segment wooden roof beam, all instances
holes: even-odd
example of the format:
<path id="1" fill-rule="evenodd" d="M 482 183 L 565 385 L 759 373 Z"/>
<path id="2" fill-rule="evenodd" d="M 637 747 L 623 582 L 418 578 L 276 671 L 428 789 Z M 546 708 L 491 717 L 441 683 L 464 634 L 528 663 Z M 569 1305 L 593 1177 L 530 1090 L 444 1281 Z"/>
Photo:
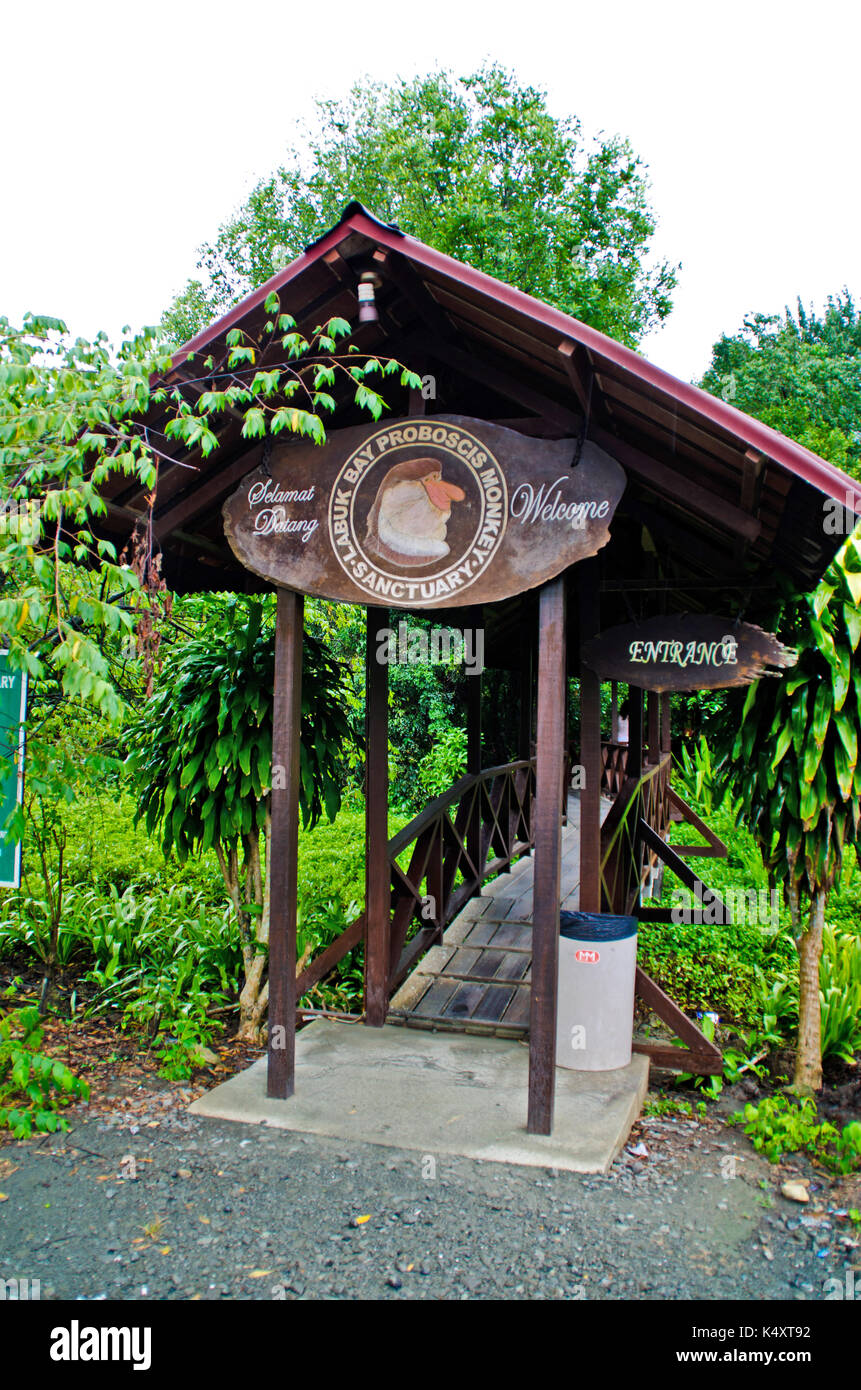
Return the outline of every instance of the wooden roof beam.
<path id="1" fill-rule="evenodd" d="M 699 484 L 686 475 L 599 426 L 594 425 L 589 435 L 603 448 L 616 457 L 623 466 L 636 475 L 650 488 L 664 495 L 679 508 L 695 512 L 711 521 L 712 525 L 752 542 L 757 539 L 762 528 L 758 519 Z"/>
<path id="2" fill-rule="evenodd" d="M 712 545 L 701 533 L 691 532 L 678 520 L 674 520 L 658 510 L 643 503 L 623 496 L 617 515 L 629 516 L 652 533 L 656 533 L 686 562 L 705 572 L 719 573 L 726 569 L 730 554 Z"/>
<path id="3" fill-rule="evenodd" d="M 439 304 L 409 261 L 400 254 L 380 251 L 373 256 L 382 272 L 398 289 L 421 320 L 433 334 L 462 348 L 464 344 L 460 334 L 446 312 Z"/>
<path id="4" fill-rule="evenodd" d="M 561 357 L 567 374 L 584 414 L 588 413 L 590 407 L 589 402 L 590 390 L 594 385 L 594 374 L 589 366 L 591 381 L 582 372 L 577 361 L 579 344 L 564 338 L 557 348 Z"/>
<path id="5" fill-rule="evenodd" d="M 204 479 L 194 490 L 182 497 L 165 511 L 157 512 L 154 519 L 154 535 L 161 542 L 186 520 L 205 508 L 235 486 L 258 465 L 264 445 L 258 443 L 240 454 L 228 465 Z"/>
<path id="6" fill-rule="evenodd" d="M 487 386 L 501 396 L 510 398 L 568 433 L 578 433 L 582 423 L 581 416 L 530 386 L 508 370 L 488 361 L 485 356 L 479 359 L 448 341 L 418 335 L 404 343 L 404 349 L 408 351 L 411 346 L 432 356 Z"/>
<path id="7" fill-rule="evenodd" d="M 762 473 L 765 460 L 763 454 L 749 447 L 745 452 L 742 461 L 742 474 L 740 490 L 740 504 L 743 510 L 750 513 L 756 513 Z M 744 538 L 739 538 L 734 546 L 733 558 L 736 562 L 741 560 L 747 547 Z"/>

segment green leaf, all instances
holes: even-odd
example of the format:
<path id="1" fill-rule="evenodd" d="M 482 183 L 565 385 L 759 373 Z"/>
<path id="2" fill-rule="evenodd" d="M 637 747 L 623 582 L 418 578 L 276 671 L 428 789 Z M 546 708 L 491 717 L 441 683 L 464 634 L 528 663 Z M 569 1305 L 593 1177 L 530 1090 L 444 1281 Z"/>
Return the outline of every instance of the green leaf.
<path id="1" fill-rule="evenodd" d="M 787 722 L 780 731 L 776 742 L 775 751 L 770 765 L 771 771 L 774 771 L 785 755 L 792 741 L 792 727 L 791 723 Z"/>
<path id="2" fill-rule="evenodd" d="M 808 738 L 804 751 L 803 768 L 803 778 L 806 783 L 812 782 L 818 770 L 823 750 L 823 744 L 811 733 Z"/>
<path id="3" fill-rule="evenodd" d="M 857 731 L 853 722 L 844 713 L 835 717 L 835 725 L 853 773 L 858 759 L 858 744 Z"/>
<path id="4" fill-rule="evenodd" d="M 857 650 L 858 644 L 861 637 L 861 613 L 856 606 L 843 603 L 843 612 L 844 622 L 851 647 L 853 652 Z"/>
<path id="5" fill-rule="evenodd" d="M 812 727 L 814 736 L 817 742 L 824 743 L 832 711 L 833 703 L 832 690 L 827 682 L 821 681 L 818 686 L 814 705 Z"/>

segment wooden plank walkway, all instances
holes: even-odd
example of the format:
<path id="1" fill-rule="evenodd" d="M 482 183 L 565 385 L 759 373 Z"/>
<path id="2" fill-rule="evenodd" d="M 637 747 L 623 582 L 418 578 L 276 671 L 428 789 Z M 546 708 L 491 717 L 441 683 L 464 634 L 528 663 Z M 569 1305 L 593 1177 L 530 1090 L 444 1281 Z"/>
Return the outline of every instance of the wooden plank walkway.
<path id="1" fill-rule="evenodd" d="M 471 899 L 445 932 L 442 943 L 431 948 L 391 1000 L 387 1022 L 406 1026 L 524 1038 L 528 1036 L 531 979 L 533 859 L 530 854 L 519 859 L 510 870 L 488 883 L 480 896 Z M 579 795 L 573 791 L 569 796 L 567 825 L 562 828 L 561 907 L 570 911 L 579 906 Z M 602 797 L 602 821 L 613 803 Z"/>

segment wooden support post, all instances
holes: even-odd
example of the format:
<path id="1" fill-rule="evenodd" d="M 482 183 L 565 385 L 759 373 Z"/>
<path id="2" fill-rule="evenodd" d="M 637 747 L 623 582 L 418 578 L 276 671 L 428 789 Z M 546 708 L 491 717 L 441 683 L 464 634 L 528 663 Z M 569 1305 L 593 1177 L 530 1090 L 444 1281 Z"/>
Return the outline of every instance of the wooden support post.
<path id="1" fill-rule="evenodd" d="M 660 760 L 659 714 L 660 708 L 660 697 L 657 691 L 649 691 L 647 696 L 648 760 L 650 764 L 657 764 Z"/>
<path id="2" fill-rule="evenodd" d="M 630 684 L 629 689 L 629 735 L 626 774 L 628 778 L 638 778 L 642 775 L 643 765 L 642 759 L 643 753 L 643 690 Z"/>
<path id="3" fill-rule="evenodd" d="M 554 1105 L 561 854 L 561 805 L 565 720 L 565 657 L 566 635 L 564 578 L 558 578 L 544 587 L 540 595 L 534 872 L 528 1121 L 529 1133 L 551 1133 Z"/>
<path id="4" fill-rule="evenodd" d="M 478 775 L 482 768 L 482 704 L 483 674 L 477 673 L 467 673 L 467 775 Z M 474 813 L 470 818 L 467 830 L 467 850 L 472 861 L 477 867 L 480 863 L 481 845 L 481 831 L 480 798 L 475 798 Z M 468 621 L 474 632 L 483 627 L 483 611 L 481 606 L 468 610 Z M 472 650 L 476 651 L 475 638 Z"/>
<path id="5" fill-rule="evenodd" d="M 388 610 L 368 606 L 367 612 L 366 647 L 366 926 L 365 951 L 365 1023 L 380 1028 L 385 1022 L 388 1006 L 391 906 L 391 875 L 388 856 L 388 665 L 378 660 L 379 631 L 388 626 Z"/>
<path id="6" fill-rule="evenodd" d="M 661 754 L 667 754 L 671 752 L 671 697 L 670 692 L 662 692 L 661 697 Z"/>
<path id="7" fill-rule="evenodd" d="M 581 911 L 600 912 L 600 797 L 601 775 L 601 702 L 600 679 L 580 661 L 580 759 L 583 769 L 580 797 L 580 874 L 579 905 Z M 580 647 L 599 631 L 600 614 L 597 559 L 593 558 L 581 562 L 576 571 L 579 581 Z"/>
<path id="8" fill-rule="evenodd" d="M 273 769 L 281 768 L 280 776 L 273 773 L 271 800 L 269 973 L 267 1095 L 286 1100 L 295 1092 L 296 944 L 298 868 L 298 820 L 300 769 L 301 688 L 303 624 L 303 597 L 291 591 L 279 588 L 277 598 L 272 755 Z"/>

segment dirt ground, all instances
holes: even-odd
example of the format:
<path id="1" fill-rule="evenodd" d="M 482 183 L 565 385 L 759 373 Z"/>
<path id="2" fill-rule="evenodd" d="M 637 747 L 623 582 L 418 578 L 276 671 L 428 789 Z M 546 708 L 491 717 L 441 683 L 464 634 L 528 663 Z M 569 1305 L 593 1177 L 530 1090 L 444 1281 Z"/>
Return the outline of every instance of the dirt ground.
<path id="1" fill-rule="evenodd" d="M 91 1082 L 91 1101 L 68 1112 L 72 1130 L 17 1143 L 6 1138 L 0 1149 L 0 1279 L 38 1279 L 42 1299 L 604 1299 L 861 1299 L 861 1230 L 848 1213 L 861 1207 L 861 1176 L 835 1182 L 801 1158 L 771 1166 L 723 1116 L 744 1100 L 744 1092 L 727 1096 L 704 1115 L 645 1114 L 607 1176 L 587 1176 L 465 1160 L 321 1138 L 191 1117 L 186 1107 L 194 1097 L 255 1057 L 253 1051 L 226 1046 L 192 1084 L 167 1083 L 156 1075 L 156 1063 L 106 1023 L 96 1021 L 70 1030 L 49 1023 L 49 1043 Z M 809 1178 L 810 1203 L 803 1207 L 779 1195 L 788 1177 Z M 848 1083 L 832 1105 L 857 1118 L 857 1083 Z"/>

